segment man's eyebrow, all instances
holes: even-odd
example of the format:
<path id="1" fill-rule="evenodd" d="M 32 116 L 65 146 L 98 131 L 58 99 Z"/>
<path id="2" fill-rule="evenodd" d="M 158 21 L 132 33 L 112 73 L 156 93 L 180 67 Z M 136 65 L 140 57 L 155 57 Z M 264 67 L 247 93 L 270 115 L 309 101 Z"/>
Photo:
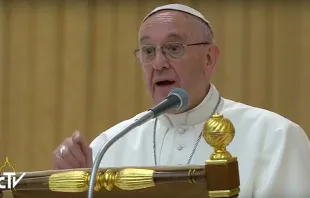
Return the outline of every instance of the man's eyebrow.
<path id="1" fill-rule="evenodd" d="M 151 38 L 148 36 L 144 36 L 140 38 L 140 42 L 144 42 L 142 41 L 147 40 Z"/>

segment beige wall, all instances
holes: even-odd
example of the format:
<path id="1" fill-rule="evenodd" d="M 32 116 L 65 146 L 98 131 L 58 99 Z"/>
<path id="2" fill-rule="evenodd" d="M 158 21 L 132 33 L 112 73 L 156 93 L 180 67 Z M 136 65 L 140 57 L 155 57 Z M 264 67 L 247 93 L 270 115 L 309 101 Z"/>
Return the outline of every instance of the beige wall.
<path id="1" fill-rule="evenodd" d="M 83 130 L 89 142 L 99 133 L 121 120 L 129 118 L 150 106 L 149 100 L 144 88 L 141 70 L 132 53 L 137 44 L 137 33 L 140 22 L 144 15 L 154 7 L 169 1 L 114 1 L 120 3 L 106 4 L 97 2 L 89 5 L 84 1 L 33 1 L 29 4 L 25 1 L 16 1 L 12 3 L 1 1 L 0 12 L 0 164 L 7 155 L 17 171 L 27 171 L 47 169 L 51 168 L 51 152 L 62 140 L 76 129 Z M 310 108 L 309 102 L 310 98 L 309 88 L 310 78 L 310 4 L 305 1 L 290 1 L 293 3 L 265 3 L 257 1 L 250 3 L 214 1 L 198 0 L 194 1 L 181 1 L 200 9 L 214 26 L 217 42 L 221 49 L 221 54 L 216 75 L 213 81 L 224 97 L 275 111 L 298 123 L 310 134 L 310 123 L 308 115 Z"/>

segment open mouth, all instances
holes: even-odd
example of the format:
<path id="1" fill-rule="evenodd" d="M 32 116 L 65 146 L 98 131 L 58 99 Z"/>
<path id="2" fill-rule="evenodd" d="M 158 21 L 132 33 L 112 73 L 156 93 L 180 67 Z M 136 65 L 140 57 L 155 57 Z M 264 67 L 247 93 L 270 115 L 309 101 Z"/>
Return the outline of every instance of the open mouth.
<path id="1" fill-rule="evenodd" d="M 165 80 L 163 81 L 161 81 L 154 83 L 158 86 L 167 86 L 172 85 L 176 82 L 175 81 Z"/>

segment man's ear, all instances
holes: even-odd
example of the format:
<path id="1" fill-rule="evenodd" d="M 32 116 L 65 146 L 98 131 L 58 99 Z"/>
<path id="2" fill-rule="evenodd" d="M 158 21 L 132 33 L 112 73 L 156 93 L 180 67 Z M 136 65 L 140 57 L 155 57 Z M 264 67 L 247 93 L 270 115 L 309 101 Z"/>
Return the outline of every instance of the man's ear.
<path id="1" fill-rule="evenodd" d="M 213 44 L 211 47 L 210 45 L 209 52 L 207 53 L 208 67 L 214 68 L 219 57 L 220 53 L 220 51 L 218 47 L 217 46 Z"/>
<path id="2" fill-rule="evenodd" d="M 212 44 L 209 48 L 207 55 L 207 67 L 206 69 L 210 72 L 211 70 L 211 74 L 213 74 L 216 64 L 217 61 L 219 57 L 220 53 L 220 51 L 218 47 L 214 44 Z"/>

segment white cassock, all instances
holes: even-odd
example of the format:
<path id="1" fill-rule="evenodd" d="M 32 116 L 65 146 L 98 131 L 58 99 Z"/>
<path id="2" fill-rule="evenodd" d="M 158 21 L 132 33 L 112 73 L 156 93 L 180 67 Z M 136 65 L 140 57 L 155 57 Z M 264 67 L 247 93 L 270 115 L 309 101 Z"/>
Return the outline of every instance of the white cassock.
<path id="1" fill-rule="evenodd" d="M 238 158 L 240 178 L 240 193 L 239 197 L 253 197 L 257 198 L 276 197 L 299 198 L 310 197 L 310 148 L 309 141 L 305 133 L 301 127 L 285 118 L 272 112 L 262 109 L 253 107 L 226 99 L 222 97 L 216 111 L 230 120 L 233 124 L 235 128 L 235 136 L 232 142 L 227 148 L 230 153 Z M 153 141 L 155 120 L 152 120 L 141 126 L 135 129 L 111 146 L 102 160 L 100 167 L 143 166 L 155 166 L 153 143 L 156 142 L 156 157 L 157 165 L 163 166 L 180 165 L 186 165 L 193 150 L 203 126 L 213 112 L 220 96 L 213 84 L 211 87 L 208 94 L 199 106 L 185 113 L 174 115 L 163 115 L 159 117 L 156 128 L 156 137 Z M 102 146 L 106 141 L 115 135 L 141 115 L 140 114 L 133 118 L 122 122 L 102 133 L 91 143 L 94 159 Z M 204 165 L 213 150 L 202 137 L 190 162 L 193 165 Z"/>

